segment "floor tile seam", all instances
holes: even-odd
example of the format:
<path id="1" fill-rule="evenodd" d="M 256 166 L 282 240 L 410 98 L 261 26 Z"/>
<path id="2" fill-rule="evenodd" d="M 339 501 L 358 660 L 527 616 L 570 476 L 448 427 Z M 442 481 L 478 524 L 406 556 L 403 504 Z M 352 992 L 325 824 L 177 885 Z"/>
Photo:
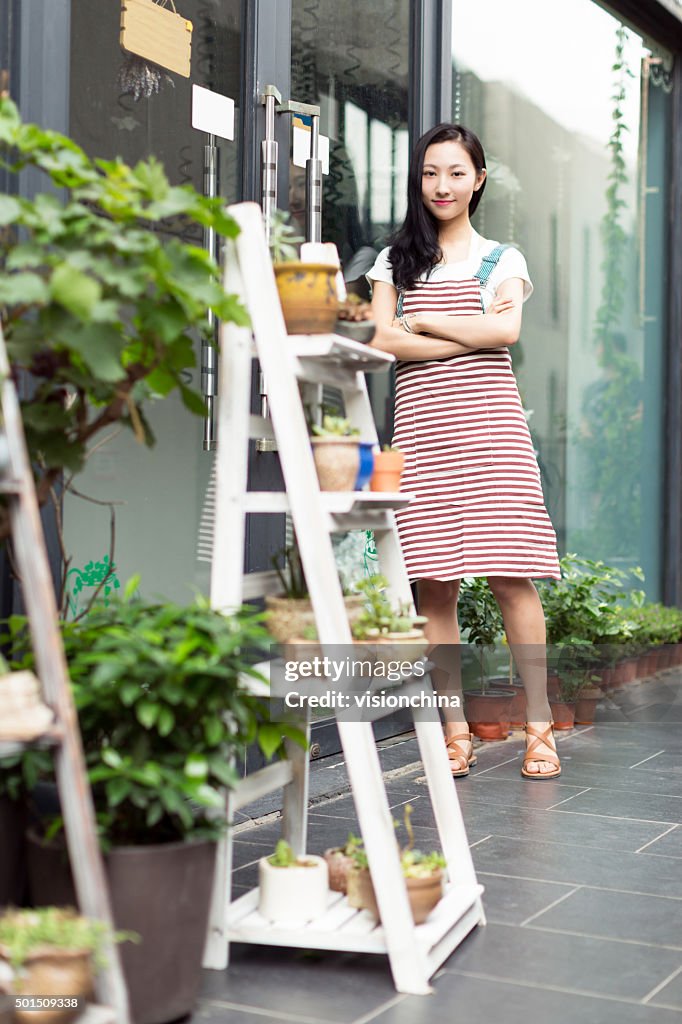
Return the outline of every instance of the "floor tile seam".
<path id="1" fill-rule="evenodd" d="M 514 985 L 521 988 L 552 992 L 573 996 L 598 999 L 609 1002 L 638 1006 L 643 1005 L 640 999 L 633 997 L 618 996 L 590 990 L 571 988 L 544 983 L 526 981 L 478 972 L 473 972 L 455 968 L 446 967 L 445 972 L 463 977 L 467 977 L 479 980 Z"/>
<path id="2" fill-rule="evenodd" d="M 472 849 L 480 845 L 488 840 L 493 837 L 493 833 L 480 839 L 469 845 L 469 849 Z"/>
<path id="3" fill-rule="evenodd" d="M 680 824 L 676 825 L 673 825 L 664 832 L 659 836 L 651 840 L 635 851 L 636 854 L 640 854 L 650 846 L 657 842 L 661 839 L 675 830 L 680 828 Z"/>
<path id="4" fill-rule="evenodd" d="M 563 804 L 572 800 L 590 791 L 591 787 L 588 786 L 583 789 L 560 801 L 559 802 L 542 809 L 546 811 L 550 811 L 555 809 Z"/>
<path id="5" fill-rule="evenodd" d="M 518 927 L 528 927 L 531 922 L 579 891 L 583 886 L 577 885 L 568 892 L 563 894 L 544 908 L 522 921 Z"/>
<path id="6" fill-rule="evenodd" d="M 643 1005 L 647 1005 L 651 999 L 661 991 L 682 972 L 682 964 L 680 964 L 676 970 L 671 973 L 667 978 L 652 989 L 642 1000 Z"/>
<path id="7" fill-rule="evenodd" d="M 634 764 L 629 766 L 629 769 L 635 769 L 659 756 L 666 752 L 664 748 L 654 754 L 648 755 L 650 756 Z"/>
<path id="8" fill-rule="evenodd" d="M 682 945 L 677 945 L 665 943 L 654 943 L 588 932 L 577 931 L 572 929 L 547 926 L 540 923 L 526 926 L 527 930 L 585 938 L 659 950 L 666 950 L 682 954 Z"/>
<path id="9" fill-rule="evenodd" d="M 405 994 L 398 993 L 374 1010 L 360 1017 L 353 1020 L 350 1024 L 368 1024 L 375 1019 L 382 1013 L 391 1009 L 407 998 Z"/>
<path id="10" fill-rule="evenodd" d="M 255 1007 L 249 1004 L 234 1003 L 217 998 L 204 996 L 200 998 L 200 1005 L 248 1013 L 257 1017 L 268 1017 L 274 1020 L 286 1022 L 290 1024 L 339 1024 L 339 1022 L 332 1021 L 327 1018 L 302 1016 L 298 1014 L 291 1014 L 280 1011 L 275 1011 L 261 1007 Z"/>
<path id="11" fill-rule="evenodd" d="M 556 879 L 539 878 L 534 876 L 514 875 L 498 872 L 485 871 L 476 869 L 477 876 L 486 876 L 504 878 L 513 881 L 519 880 L 547 884 L 555 884 L 567 886 L 579 886 L 591 890 L 642 896 L 659 899 L 668 899 L 675 902 L 682 902 L 682 896 L 668 896 L 657 893 L 597 885 L 576 880 L 568 881 L 563 881 Z"/>
<path id="12" fill-rule="evenodd" d="M 563 842 L 543 837 L 543 844 L 551 847 L 570 848 L 568 849 L 577 847 L 582 849 L 607 853 L 631 854 L 634 856 L 636 852 L 630 849 L 624 849 L 614 845 L 608 846 L 595 845 L 585 846 L 584 842 L 579 840 L 572 842 Z M 527 844 L 532 844 L 537 845 L 537 838 L 523 838 L 516 835 L 505 834 L 505 832 L 494 831 L 490 836 L 497 838 L 516 841 Z M 669 857 L 672 859 L 681 859 L 673 855 L 663 854 L 658 854 L 654 855 L 660 858 Z M 571 883 L 574 884 L 583 884 L 581 883 Z"/>
<path id="13" fill-rule="evenodd" d="M 666 820 L 637 818 L 619 815 L 610 815 L 597 812 L 561 810 L 557 808 L 556 813 L 561 814 L 581 815 L 585 817 L 602 818 L 609 820 L 623 821 L 636 823 L 666 826 L 673 826 L 681 824 L 680 822 L 673 822 Z"/>
<path id="14" fill-rule="evenodd" d="M 646 851 L 641 856 L 654 858 L 659 859 L 671 859 L 678 860 L 682 859 L 682 854 L 672 854 L 668 853 L 664 854 Z"/>

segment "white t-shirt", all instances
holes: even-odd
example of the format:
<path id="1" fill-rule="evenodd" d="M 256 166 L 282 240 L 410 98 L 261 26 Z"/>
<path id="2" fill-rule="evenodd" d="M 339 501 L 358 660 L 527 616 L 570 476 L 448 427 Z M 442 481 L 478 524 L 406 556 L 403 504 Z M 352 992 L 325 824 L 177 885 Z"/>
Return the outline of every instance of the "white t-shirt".
<path id="1" fill-rule="evenodd" d="M 439 281 L 470 279 L 479 270 L 482 259 L 501 243 L 486 239 L 473 230 L 467 258 L 453 263 L 439 264 L 428 273 L 421 274 L 420 280 Z M 503 281 L 513 278 L 521 278 L 524 282 L 523 302 L 532 294 L 533 286 L 529 276 L 525 258 L 519 250 L 510 246 L 502 253 L 496 266 L 482 289 L 482 294 L 484 309 L 488 308 Z M 371 286 L 374 281 L 382 281 L 392 285 L 393 281 L 392 269 L 389 262 L 390 247 L 386 247 L 379 254 L 372 269 L 365 275 Z"/>

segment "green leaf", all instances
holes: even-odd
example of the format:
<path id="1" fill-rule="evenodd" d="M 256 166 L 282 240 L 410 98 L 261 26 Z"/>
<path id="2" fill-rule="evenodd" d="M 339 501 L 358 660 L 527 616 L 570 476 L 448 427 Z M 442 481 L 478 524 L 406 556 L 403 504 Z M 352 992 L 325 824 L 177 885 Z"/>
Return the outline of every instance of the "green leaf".
<path id="1" fill-rule="evenodd" d="M 39 275 L 32 273 L 14 273 L 12 274 L 0 274 L 0 303 L 8 306 L 17 305 L 43 304 L 48 301 L 50 292 L 46 284 Z"/>
<path id="2" fill-rule="evenodd" d="M 10 196 L 0 194 L 0 226 L 4 226 L 12 223 L 20 217 L 22 210 L 21 205 L 17 200 Z"/>
<path id="3" fill-rule="evenodd" d="M 97 281 L 81 271 L 65 263 L 58 267 L 53 273 L 50 284 L 50 289 L 52 297 L 65 308 L 82 320 L 88 320 L 95 305 L 100 301 L 102 293 L 101 286 Z"/>
<path id="4" fill-rule="evenodd" d="M 271 758 L 281 745 L 282 739 L 282 730 L 279 724 L 272 723 L 264 723 L 259 727 L 257 738 L 258 744 L 267 759 Z"/>
<path id="5" fill-rule="evenodd" d="M 185 775 L 193 779 L 206 779 L 208 775 L 208 763 L 205 757 L 199 754 L 190 754 L 185 763 L 184 769 Z"/>
<path id="6" fill-rule="evenodd" d="M 103 381 L 112 383 L 126 378 L 126 372 L 121 363 L 121 355 L 125 346 L 125 339 L 117 328 L 111 325 L 91 323 L 79 325 L 70 330 L 59 331 L 59 340 L 81 356 L 95 376 Z"/>
<path id="7" fill-rule="evenodd" d="M 138 720 L 146 729 L 151 729 L 156 722 L 160 711 L 160 706 L 156 703 L 142 701 L 135 706 L 135 713 Z"/>
<path id="8" fill-rule="evenodd" d="M 202 416 L 206 415 L 206 404 L 203 398 L 196 392 L 179 382 L 179 384 L 182 400 L 186 408 L 197 415 Z"/>
<path id="9" fill-rule="evenodd" d="M 111 806 L 117 806 L 131 793 L 132 786 L 128 779 L 120 777 L 116 777 L 106 784 L 107 798 Z"/>
<path id="10" fill-rule="evenodd" d="M 170 708 L 163 706 L 160 711 L 157 723 L 157 730 L 161 736 L 167 736 L 171 734 L 175 725 L 175 717 Z"/>

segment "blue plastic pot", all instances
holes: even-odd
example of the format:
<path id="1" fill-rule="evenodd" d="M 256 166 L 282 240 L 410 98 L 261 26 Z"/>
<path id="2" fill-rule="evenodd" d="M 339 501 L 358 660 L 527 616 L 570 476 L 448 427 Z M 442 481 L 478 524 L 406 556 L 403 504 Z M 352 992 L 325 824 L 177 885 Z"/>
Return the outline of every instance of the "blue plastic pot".
<path id="1" fill-rule="evenodd" d="M 362 490 L 369 481 L 372 475 L 374 464 L 373 442 L 359 442 L 359 466 L 358 473 L 355 484 L 355 490 Z"/>

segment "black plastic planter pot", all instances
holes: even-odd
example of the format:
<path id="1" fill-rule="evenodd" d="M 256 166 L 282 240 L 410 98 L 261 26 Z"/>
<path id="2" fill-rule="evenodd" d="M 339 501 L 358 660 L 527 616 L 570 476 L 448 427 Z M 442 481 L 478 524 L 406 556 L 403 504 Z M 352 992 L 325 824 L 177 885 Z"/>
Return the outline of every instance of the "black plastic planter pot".
<path id="1" fill-rule="evenodd" d="M 23 905 L 26 876 L 25 863 L 25 844 L 26 810 L 24 803 L 12 801 L 7 797 L 0 797 L 0 909 L 8 905 L 19 906 Z"/>
<path id="2" fill-rule="evenodd" d="M 133 1024 L 167 1024 L 191 1013 L 198 995 L 215 862 L 216 843 L 197 842 L 114 848 L 105 858 L 116 928 L 136 931 L 143 940 L 138 944 L 127 942 L 120 946 L 124 972 L 130 995 Z M 32 900 L 37 905 L 74 903 L 74 896 L 64 849 L 56 844 L 46 845 L 29 833 L 29 877 Z"/>

